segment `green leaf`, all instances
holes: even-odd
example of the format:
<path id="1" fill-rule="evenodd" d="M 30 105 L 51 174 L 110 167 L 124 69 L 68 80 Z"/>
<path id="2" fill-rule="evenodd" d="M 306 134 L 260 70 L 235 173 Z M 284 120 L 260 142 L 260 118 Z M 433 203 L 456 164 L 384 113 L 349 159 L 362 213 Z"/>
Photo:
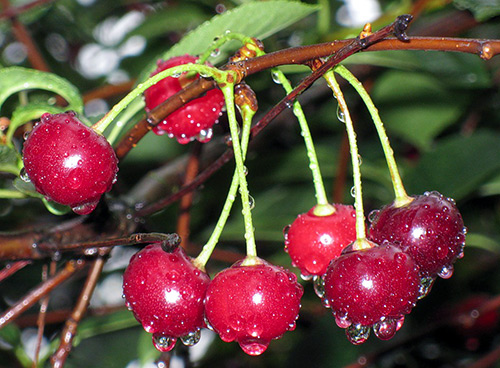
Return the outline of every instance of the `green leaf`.
<path id="1" fill-rule="evenodd" d="M 437 78 L 425 74 L 395 71 L 387 73 L 379 79 L 373 90 L 372 96 L 377 106 L 380 110 L 382 119 L 390 132 L 423 150 L 429 149 L 434 138 L 446 128 L 456 122 L 462 113 L 465 101 L 460 102 L 466 98 L 461 95 L 454 94 L 443 86 Z"/>
<path id="2" fill-rule="evenodd" d="M 500 0 L 453 0 L 454 5 L 461 9 L 465 9 L 469 10 L 473 13 L 475 18 L 480 22 L 485 21 L 500 14 Z"/>
<path id="3" fill-rule="evenodd" d="M 18 165 L 19 161 L 19 157 L 15 149 L 4 145 L 0 145 L 0 172 L 6 172 L 11 173 L 17 175 L 19 174 L 19 167 Z"/>
<path id="4" fill-rule="evenodd" d="M 66 110 L 73 110 L 81 114 L 83 111 L 83 101 L 77 88 L 65 79 L 54 74 L 20 67 L 11 67 L 0 69 L 0 108 L 8 97 L 20 91 L 32 89 L 39 89 L 49 91 L 56 93 L 65 99 L 68 103 Z"/>
<path id="5" fill-rule="evenodd" d="M 194 55 L 204 52 L 213 40 L 214 38 L 222 35 L 227 31 L 235 32 L 244 34 L 250 37 L 255 37 L 262 40 L 289 26 L 294 23 L 320 9 L 318 5 L 311 5 L 293 1 L 268 1 L 264 2 L 254 2 L 246 3 L 233 9 L 229 10 L 222 14 L 215 16 L 186 35 L 182 40 L 159 57 L 166 59 L 188 53 Z M 151 63 L 142 74 L 142 77 L 138 80 L 144 80 L 154 69 L 156 63 Z M 234 49 L 240 46 L 236 42 L 230 42 L 230 47 L 226 47 L 221 50 L 221 55 L 230 48 Z"/>
<path id="6" fill-rule="evenodd" d="M 14 324 L 10 324 L 0 329 L 0 340 L 2 343 L 2 349 L 5 349 L 8 345 L 10 350 L 11 349 L 19 344 L 20 344 L 20 331 L 18 327 Z"/>
<path id="7" fill-rule="evenodd" d="M 410 194 L 420 194 L 425 191 L 434 190 L 458 200 L 480 188 L 482 183 L 500 170 L 500 135 L 492 131 L 481 131 L 469 137 L 454 136 L 440 142 L 436 149 L 424 154 L 416 167 L 408 170 L 408 175 L 403 179 Z"/>

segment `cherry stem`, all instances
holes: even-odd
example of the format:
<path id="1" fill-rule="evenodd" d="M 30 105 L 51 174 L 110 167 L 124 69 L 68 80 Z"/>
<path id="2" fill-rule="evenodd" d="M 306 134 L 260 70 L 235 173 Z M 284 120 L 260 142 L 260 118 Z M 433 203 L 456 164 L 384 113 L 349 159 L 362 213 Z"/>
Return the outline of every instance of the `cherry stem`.
<path id="1" fill-rule="evenodd" d="M 222 79 L 222 77 L 225 72 L 221 71 L 216 68 L 205 65 L 189 63 L 170 68 L 159 73 L 151 77 L 142 83 L 141 83 L 129 93 L 119 102 L 100 120 L 91 127 L 98 133 L 102 134 L 111 123 L 118 115 L 123 110 L 136 98 L 149 88 L 163 79 L 175 75 L 179 75 L 185 72 L 193 71 L 201 74 L 207 77 L 212 77 L 216 79 Z"/>
<path id="2" fill-rule="evenodd" d="M 401 206 L 410 202 L 412 198 L 407 195 L 395 160 L 394 153 L 392 149 L 383 123 L 380 117 L 379 113 L 370 96 L 360 81 L 346 68 L 342 65 L 338 65 L 335 69 L 336 74 L 337 73 L 350 83 L 360 96 L 368 109 L 377 131 L 383 150 L 389 170 L 395 194 L 395 206 Z"/>
<path id="3" fill-rule="evenodd" d="M 226 223 L 235 200 L 240 181 L 239 180 L 239 176 L 237 170 L 235 170 L 232 180 L 221 214 L 209 239 L 198 256 L 192 263 L 201 270 L 204 270 L 206 264 L 210 258 L 218 242 Z M 249 105 L 245 105 L 240 108 L 240 110 L 242 117 L 242 131 L 241 144 L 242 156 L 245 157 L 249 141 L 251 122 L 255 112 Z"/>
<path id="4" fill-rule="evenodd" d="M 254 42 L 253 39 L 243 34 L 238 33 L 234 32 L 228 32 L 219 37 L 215 38 L 213 42 L 210 46 L 204 53 L 200 55 L 199 60 L 198 58 L 197 63 L 203 64 L 210 56 L 213 56 L 213 53 L 222 46 L 229 41 L 234 40 L 240 41 L 243 45 L 247 44 L 251 44 Z"/>
<path id="5" fill-rule="evenodd" d="M 255 259 L 257 256 L 250 202 L 250 197 L 246 177 L 246 173 L 242 151 L 239 136 L 238 124 L 236 118 L 234 98 L 234 84 L 229 83 L 220 87 L 225 97 L 228 118 L 236 167 L 236 172 L 238 176 L 240 194 L 242 202 L 242 212 L 244 220 L 245 230 L 245 237 L 247 252 L 246 260 L 241 265 L 249 265 L 254 264 Z"/>
<path id="6" fill-rule="evenodd" d="M 353 248 L 356 249 L 363 248 L 364 241 L 366 237 L 365 219 L 363 207 L 362 188 L 360 166 L 360 157 L 358 151 L 356 139 L 356 135 L 351 117 L 345 100 L 342 92 L 333 72 L 330 69 L 324 76 L 329 86 L 333 91 L 336 97 L 344 119 L 349 142 L 353 172 L 354 190 L 356 221 L 356 231 L 357 239 Z"/>
<path id="7" fill-rule="evenodd" d="M 296 99 L 293 105 L 293 114 L 297 117 L 301 130 L 301 135 L 303 136 L 309 162 L 309 167 L 312 173 L 317 203 L 319 205 L 317 208 L 319 213 L 314 214 L 326 216 L 330 215 L 334 212 L 334 208 L 329 204 L 324 186 L 320 168 L 317 157 L 313 141 L 304 112 L 299 102 Z M 272 69 L 273 80 L 277 83 L 281 84 L 285 90 L 288 95 L 293 89 L 289 81 L 285 76 L 284 73 L 277 68 Z"/>

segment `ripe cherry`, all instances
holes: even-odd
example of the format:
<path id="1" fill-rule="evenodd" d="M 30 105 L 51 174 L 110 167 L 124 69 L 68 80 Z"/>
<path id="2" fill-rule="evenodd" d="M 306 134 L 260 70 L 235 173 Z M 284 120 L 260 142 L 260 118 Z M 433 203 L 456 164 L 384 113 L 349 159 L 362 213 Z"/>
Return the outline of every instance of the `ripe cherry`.
<path id="1" fill-rule="evenodd" d="M 357 344 L 363 343 L 368 337 L 372 325 L 376 335 L 383 340 L 390 339 L 402 325 L 405 315 L 409 313 L 420 295 L 420 279 L 417 267 L 411 257 L 397 247 L 387 243 L 364 250 L 348 251 L 331 262 L 324 277 L 325 302 L 332 310 L 338 326 L 346 329 L 347 336 L 352 343 Z"/>
<path id="2" fill-rule="evenodd" d="M 224 99 L 223 94 L 220 89 L 216 88 L 206 92 L 206 94 L 187 103 L 181 108 L 167 116 L 160 124 L 153 128 L 154 132 L 159 135 L 166 134 L 171 138 L 175 137 L 180 144 L 185 144 L 196 138 L 199 142 L 206 142 L 210 140 L 212 135 L 212 126 L 217 123 L 224 105 Z M 147 112 L 151 110 L 179 91 L 194 80 L 201 77 L 197 75 L 189 79 L 185 78 L 187 73 L 183 73 L 180 77 L 168 77 L 163 79 L 145 91 L 144 94 Z M 162 71 L 172 67 L 189 63 L 195 63 L 197 58 L 190 55 L 185 55 L 171 58 L 165 61 L 159 60 L 157 69 L 153 72 L 151 76 L 155 75 Z"/>
<path id="3" fill-rule="evenodd" d="M 73 112 L 67 112 L 59 114 L 43 114 L 40 120 L 34 127 L 24 143 L 23 152 L 24 169 L 29 179 L 34 185 L 37 191 L 50 200 L 72 207 L 73 211 L 79 214 L 88 214 L 94 210 L 102 194 L 110 190 L 116 179 L 118 161 L 112 148 L 104 136 L 100 135 L 78 120 Z"/>
<path id="4" fill-rule="evenodd" d="M 133 256 L 123 276 L 123 292 L 127 307 L 133 311 L 135 317 L 142 325 L 146 331 L 153 334 L 153 342 L 156 348 L 161 351 L 168 351 L 172 349 L 178 337 L 187 345 L 193 345 L 199 340 L 200 330 L 204 325 L 204 308 L 203 303 L 207 287 L 210 281 L 209 276 L 193 264 L 191 260 L 180 247 L 170 252 L 163 251 L 160 243 L 151 243 Z"/>
<path id="5" fill-rule="evenodd" d="M 250 355 L 260 355 L 266 350 L 271 340 L 280 338 L 285 332 L 295 329 L 295 322 L 298 317 L 303 290 L 294 274 L 278 266 L 273 265 L 256 257 L 253 265 L 244 266 L 241 261 L 218 273 L 211 282 L 208 288 L 205 301 L 205 312 L 207 320 L 207 324 L 217 332 L 224 342 L 237 341 L 244 352 Z"/>
<path id="6" fill-rule="evenodd" d="M 307 212 L 299 215 L 290 226 L 284 229 L 285 239 L 285 249 L 289 254 L 293 265 L 299 268 L 303 277 L 314 276 L 319 276 L 325 273 L 328 265 L 332 259 L 338 257 L 344 248 L 356 239 L 355 220 L 355 211 L 353 206 L 338 204 L 326 206 L 334 212 L 326 215 L 321 214 L 320 208 L 325 206 L 315 206 Z"/>
<path id="7" fill-rule="evenodd" d="M 436 192 L 427 192 L 423 195 L 415 196 L 410 203 L 398 207 L 393 203 L 383 208 L 373 216 L 369 232 L 370 238 L 378 244 L 386 241 L 397 244 L 414 259 L 423 277 L 434 277 L 438 275 L 444 278 L 451 277 L 455 260 L 463 256 L 466 230 L 461 215 L 452 199 L 447 198 Z"/>

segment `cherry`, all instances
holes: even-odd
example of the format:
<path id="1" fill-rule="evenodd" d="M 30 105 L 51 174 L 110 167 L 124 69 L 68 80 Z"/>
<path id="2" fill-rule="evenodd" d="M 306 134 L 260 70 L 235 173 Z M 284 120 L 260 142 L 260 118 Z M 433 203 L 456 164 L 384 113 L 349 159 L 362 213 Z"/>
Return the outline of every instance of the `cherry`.
<path id="1" fill-rule="evenodd" d="M 73 112 L 67 112 L 59 114 L 43 114 L 40 120 L 34 127 L 24 143 L 23 152 L 24 169 L 29 179 L 34 185 L 37 191 L 50 200 L 72 207 L 73 211 L 79 214 L 88 214 L 94 210 L 102 194 L 109 191 L 116 179 L 118 161 L 112 148 L 104 136 L 100 135 L 78 120 Z"/>
<path id="2" fill-rule="evenodd" d="M 170 253 L 163 250 L 160 243 L 152 243 L 134 255 L 123 275 L 123 294 L 128 307 L 146 331 L 153 334 L 153 342 L 156 348 L 161 351 L 170 351 L 174 346 L 179 336 L 185 345 L 192 345 L 199 341 L 200 330 L 204 325 L 204 308 L 203 303 L 207 287 L 210 281 L 209 276 L 194 265 L 191 260 L 179 246 Z"/>
<path id="3" fill-rule="evenodd" d="M 159 135 L 166 134 L 171 138 L 175 137 L 180 144 L 185 144 L 196 138 L 199 142 L 206 142 L 210 140 L 212 135 L 212 126 L 217 123 L 224 105 L 224 100 L 223 93 L 217 88 L 207 91 L 205 95 L 189 102 L 179 109 L 169 115 L 160 124 L 153 128 L 154 132 Z M 184 73 L 179 77 L 167 77 L 146 90 L 144 94 L 147 112 L 151 110 L 179 91 L 194 80 L 201 77 L 197 75 L 188 80 L 185 75 L 188 73 Z M 198 58 L 190 55 L 186 55 L 171 58 L 165 61 L 159 60 L 157 69 L 151 75 L 155 75 L 162 71 L 172 67 L 189 63 L 195 63 Z"/>
<path id="4" fill-rule="evenodd" d="M 415 196 L 410 203 L 398 207 L 393 203 L 385 207 L 374 215 L 370 226 L 369 235 L 372 240 L 378 243 L 386 241 L 397 244 L 413 258 L 420 270 L 422 277 L 434 277 L 438 275 L 444 278 L 451 277 L 455 260 L 462 257 L 466 231 L 461 215 L 452 199 L 447 198 L 436 192 L 427 192 L 423 195 Z"/>
<path id="5" fill-rule="evenodd" d="M 346 329 L 347 336 L 352 343 L 359 344 L 367 340 L 372 325 L 376 335 L 383 340 L 392 338 L 396 332 L 402 325 L 405 315 L 409 313 L 420 295 L 420 279 L 417 267 L 411 257 L 397 247 L 387 243 L 364 250 L 348 251 L 331 262 L 324 277 L 325 297 L 324 301 L 332 310 L 338 326 Z"/>
<path id="6" fill-rule="evenodd" d="M 303 289 L 297 282 L 295 274 L 278 266 L 273 265 L 259 258 L 254 258 L 256 264 L 245 266 L 240 261 L 217 274 L 208 287 L 205 302 L 205 312 L 207 320 L 207 325 L 217 332 L 224 342 L 237 341 L 244 352 L 250 355 L 260 355 L 266 350 L 271 340 L 280 338 L 285 332 L 295 329 L 295 322 L 298 317 Z"/>
<path id="7" fill-rule="evenodd" d="M 328 265 L 332 259 L 338 257 L 344 248 L 356 239 L 355 220 L 355 211 L 352 205 L 333 204 L 333 213 L 326 215 L 318 214 L 318 209 L 322 206 L 315 206 L 307 212 L 299 215 L 292 224 L 285 228 L 284 232 L 285 236 L 285 249 L 289 254 L 292 260 L 292 265 L 299 268 L 304 277 L 321 275 L 325 273 Z"/>

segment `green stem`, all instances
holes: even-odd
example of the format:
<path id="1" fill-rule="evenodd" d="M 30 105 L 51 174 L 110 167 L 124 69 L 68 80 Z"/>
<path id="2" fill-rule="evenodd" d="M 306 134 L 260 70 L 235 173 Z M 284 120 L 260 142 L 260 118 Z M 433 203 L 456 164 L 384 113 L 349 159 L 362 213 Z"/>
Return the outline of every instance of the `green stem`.
<path id="1" fill-rule="evenodd" d="M 247 252 L 247 256 L 242 265 L 250 265 L 255 264 L 255 260 L 257 256 L 250 202 L 250 198 L 241 148 L 235 110 L 233 84 L 228 83 L 221 88 L 225 97 L 227 112 L 236 166 L 236 172 L 238 176 L 239 184 L 239 189 L 242 202 L 242 212 L 244 220 L 245 230 L 245 237 Z"/>
<path id="2" fill-rule="evenodd" d="M 357 148 L 356 135 L 350 114 L 342 92 L 335 78 L 334 74 L 331 70 L 324 75 L 324 77 L 328 84 L 333 91 L 337 99 L 340 108 L 343 114 L 349 142 L 351 157 L 353 172 L 354 190 L 356 218 L 356 231 L 357 239 L 354 248 L 358 249 L 357 245 L 361 245 L 365 242 L 366 236 L 365 220 L 363 206 L 361 177 L 359 157 L 358 149 Z"/>
<path id="3" fill-rule="evenodd" d="M 228 32 L 215 39 L 208 49 L 204 53 L 200 55 L 199 60 L 198 58 L 197 63 L 203 64 L 211 55 L 212 57 L 213 52 L 221 47 L 229 41 L 234 40 L 240 41 L 243 44 L 253 44 L 255 40 L 243 34 L 232 32 Z"/>
<path id="4" fill-rule="evenodd" d="M 193 262 L 198 268 L 203 270 L 217 244 L 229 216 L 233 203 L 234 203 L 239 185 L 239 178 L 237 170 L 235 170 L 229 190 L 221 214 L 213 231 L 209 239 L 198 256 Z M 245 157 L 248 145 L 252 118 L 255 113 L 249 106 L 245 105 L 241 110 L 241 114 L 243 118 L 241 144 L 242 156 Z"/>
<path id="5" fill-rule="evenodd" d="M 309 162 L 309 167 L 312 173 L 317 203 L 318 205 L 315 209 L 315 214 L 319 216 L 325 216 L 330 215 L 335 211 L 333 206 L 329 204 L 324 186 L 321 172 L 316 153 L 315 148 L 305 115 L 299 102 L 296 100 L 293 104 L 293 113 L 298 119 L 305 145 Z M 291 92 L 293 89 L 290 83 L 283 73 L 277 68 L 272 68 L 273 80 L 277 83 L 282 84 L 287 94 Z"/>
<path id="6" fill-rule="evenodd" d="M 412 200 L 407 194 L 402 181 L 394 156 L 394 153 L 392 149 L 382 121 L 377 109 L 368 93 L 361 83 L 348 69 L 341 65 L 338 65 L 334 70 L 341 76 L 350 83 L 360 96 L 367 107 L 371 116 L 377 131 L 383 150 L 389 170 L 395 194 L 395 206 L 401 206 L 408 203 Z"/>
<path id="7" fill-rule="evenodd" d="M 179 75 L 185 72 L 194 71 L 201 74 L 206 77 L 211 77 L 218 81 L 222 81 L 227 72 L 221 71 L 216 68 L 198 64 L 189 63 L 170 68 L 159 73 L 153 76 L 137 86 L 119 102 L 98 122 L 91 127 L 101 135 L 105 130 L 121 111 L 125 109 L 132 101 L 146 90 L 164 78 L 174 75 Z"/>
<path id="8" fill-rule="evenodd" d="M 0 198 L 9 198 L 13 199 L 22 198 L 26 198 L 26 195 L 23 193 L 16 190 L 2 189 L 0 189 Z"/>

